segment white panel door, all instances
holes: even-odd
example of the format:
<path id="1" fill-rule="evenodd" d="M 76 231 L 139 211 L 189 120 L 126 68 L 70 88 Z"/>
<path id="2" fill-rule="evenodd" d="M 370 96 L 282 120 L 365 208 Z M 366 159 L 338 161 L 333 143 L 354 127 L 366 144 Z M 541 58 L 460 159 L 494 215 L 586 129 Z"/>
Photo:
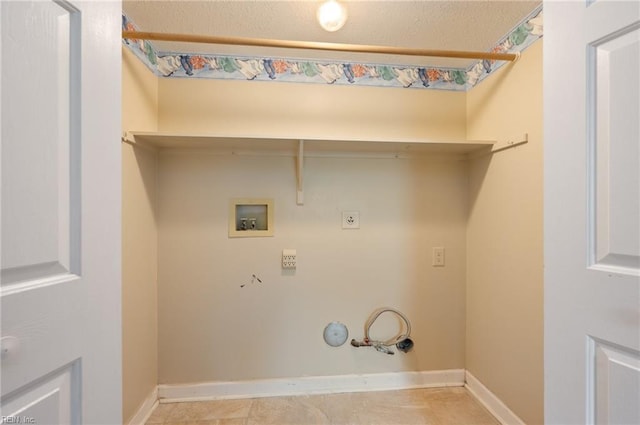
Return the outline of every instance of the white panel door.
<path id="1" fill-rule="evenodd" d="M 545 188 L 545 422 L 549 424 L 607 424 L 640 425 L 640 1 L 581 0 L 563 2 L 545 1 L 544 72 Z"/>
<path id="2" fill-rule="evenodd" d="M 1 63 L 1 222 L 0 283 L 2 355 L 1 363 L 1 423 L 68 424 L 121 424 L 121 302 L 120 147 L 120 55 L 121 3 L 116 1 L 92 2 L 56 0 L 0 1 Z"/>

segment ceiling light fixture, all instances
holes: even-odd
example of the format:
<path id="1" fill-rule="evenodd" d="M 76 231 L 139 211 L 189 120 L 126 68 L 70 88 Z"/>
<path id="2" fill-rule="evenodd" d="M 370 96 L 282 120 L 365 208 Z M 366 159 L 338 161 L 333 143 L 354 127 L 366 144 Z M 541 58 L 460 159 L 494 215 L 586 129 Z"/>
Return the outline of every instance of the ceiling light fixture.
<path id="1" fill-rule="evenodd" d="M 334 32 L 343 27 L 347 19 L 347 11 L 345 6 L 341 4 L 336 0 L 328 0 L 318 7 L 317 18 L 319 23 L 323 29 L 330 32 Z"/>

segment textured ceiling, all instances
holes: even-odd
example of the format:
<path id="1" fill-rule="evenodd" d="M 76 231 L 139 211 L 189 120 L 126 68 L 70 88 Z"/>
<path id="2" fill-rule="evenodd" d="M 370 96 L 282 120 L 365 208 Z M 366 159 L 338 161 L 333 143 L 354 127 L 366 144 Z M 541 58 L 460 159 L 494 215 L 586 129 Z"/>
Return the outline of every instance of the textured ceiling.
<path id="1" fill-rule="evenodd" d="M 344 1 L 350 17 L 344 27 L 335 33 L 325 32 L 316 22 L 316 10 L 322 1 L 292 1 L 242 0 L 230 1 L 142 0 L 128 1 L 123 2 L 124 13 L 143 31 L 180 33 L 234 37 L 241 37 L 391 46 L 423 49 L 488 51 L 542 2 L 536 1 Z M 157 42 L 152 42 L 157 51 L 247 56 L 266 56 L 290 58 L 348 60 L 369 63 L 466 68 L 473 60 L 396 56 L 234 46 Z"/>

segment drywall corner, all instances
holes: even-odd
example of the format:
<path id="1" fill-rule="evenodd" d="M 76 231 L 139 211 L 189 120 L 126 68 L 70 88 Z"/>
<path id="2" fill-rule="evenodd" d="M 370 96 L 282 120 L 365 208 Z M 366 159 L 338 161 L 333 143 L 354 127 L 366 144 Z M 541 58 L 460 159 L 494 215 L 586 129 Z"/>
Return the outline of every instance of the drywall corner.
<path id="1" fill-rule="evenodd" d="M 158 362 L 157 345 L 157 258 L 156 199 L 157 186 L 156 182 L 157 156 L 155 152 L 122 142 L 122 168 L 123 172 L 122 203 L 122 257 L 123 362 L 123 423 L 127 423 L 136 415 L 136 411 L 157 385 Z M 128 49 L 123 47 L 122 92 L 123 130 L 157 131 L 158 81 Z"/>

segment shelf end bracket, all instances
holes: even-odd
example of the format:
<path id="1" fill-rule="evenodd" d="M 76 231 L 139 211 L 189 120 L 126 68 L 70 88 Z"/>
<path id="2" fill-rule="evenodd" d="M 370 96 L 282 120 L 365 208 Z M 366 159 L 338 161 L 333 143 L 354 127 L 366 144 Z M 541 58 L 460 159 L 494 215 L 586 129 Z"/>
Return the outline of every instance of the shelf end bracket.
<path id="1" fill-rule="evenodd" d="M 528 143 L 528 133 L 524 133 L 522 137 L 500 141 L 492 147 L 491 152 L 493 153 L 514 147 L 523 144 Z"/>
<path id="2" fill-rule="evenodd" d="M 121 141 L 127 143 L 131 144 L 135 144 L 135 137 L 131 131 L 123 131 Z"/>

